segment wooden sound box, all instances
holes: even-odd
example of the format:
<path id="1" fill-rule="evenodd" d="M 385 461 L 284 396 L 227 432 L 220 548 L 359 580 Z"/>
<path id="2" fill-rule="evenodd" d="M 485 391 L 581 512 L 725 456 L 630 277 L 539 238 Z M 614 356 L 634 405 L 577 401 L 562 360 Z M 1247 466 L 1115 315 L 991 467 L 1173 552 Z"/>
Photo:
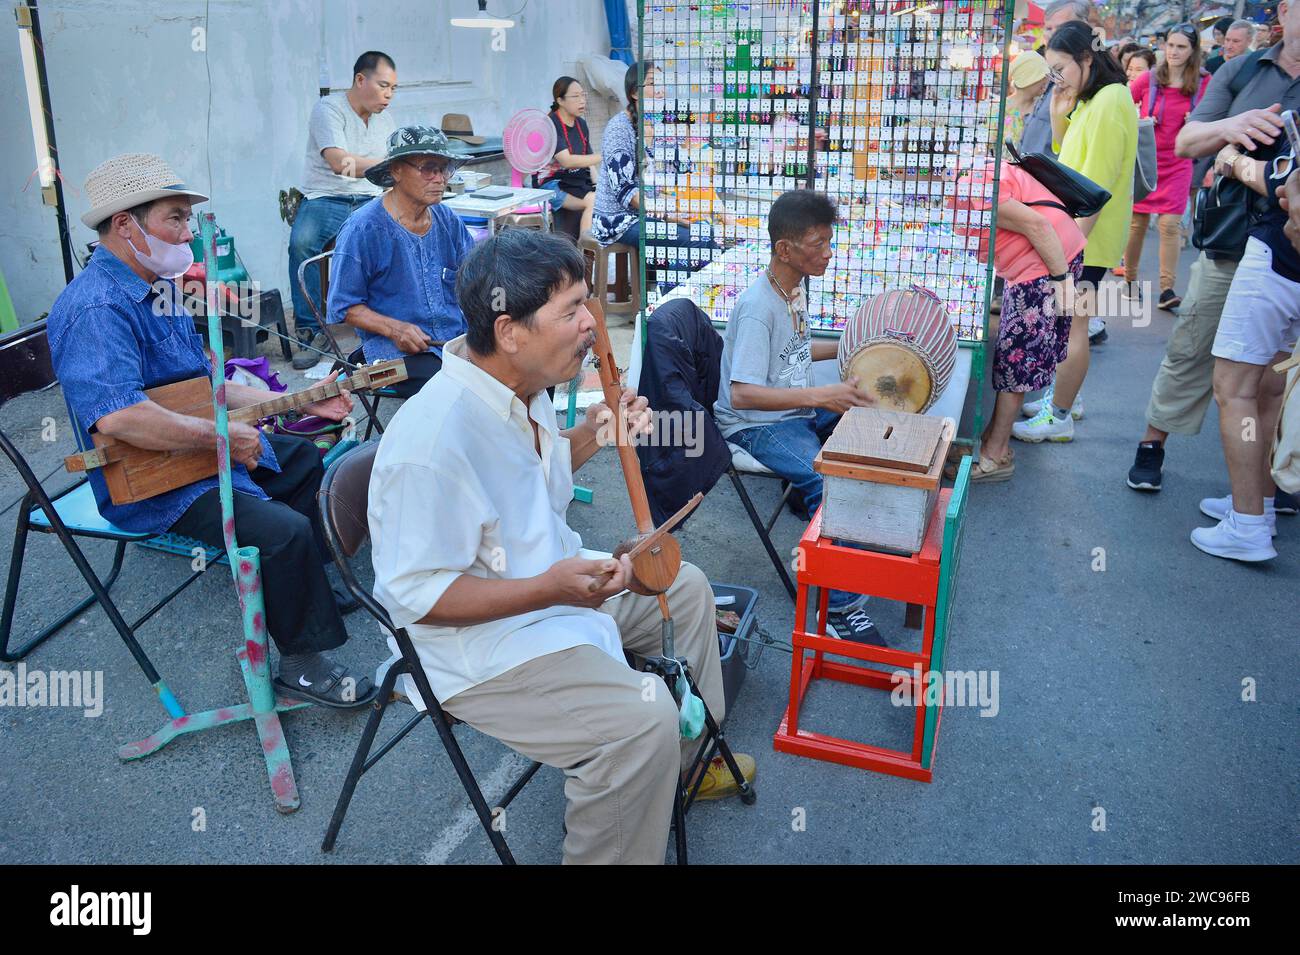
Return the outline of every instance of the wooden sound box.
<path id="1" fill-rule="evenodd" d="M 919 552 L 940 486 L 943 466 L 957 429 L 952 418 L 938 418 L 858 406 L 845 413 L 814 462 L 814 469 L 823 475 L 821 536 L 849 541 L 873 549 L 912 553 Z"/>

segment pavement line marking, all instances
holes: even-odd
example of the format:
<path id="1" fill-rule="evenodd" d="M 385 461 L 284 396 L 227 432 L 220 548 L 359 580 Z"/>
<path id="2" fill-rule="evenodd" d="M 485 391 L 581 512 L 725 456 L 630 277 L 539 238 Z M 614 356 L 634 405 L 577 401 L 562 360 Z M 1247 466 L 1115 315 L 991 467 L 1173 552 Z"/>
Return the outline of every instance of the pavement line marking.
<path id="1" fill-rule="evenodd" d="M 445 827 L 434 844 L 424 855 L 423 863 L 429 865 L 443 865 L 473 830 L 480 828 L 480 821 L 472 806 L 466 806 L 449 825 Z M 514 752 L 508 752 L 488 776 L 479 780 L 479 784 L 489 808 L 495 807 L 496 800 L 503 796 L 517 775 L 530 764 L 529 760 Z"/>

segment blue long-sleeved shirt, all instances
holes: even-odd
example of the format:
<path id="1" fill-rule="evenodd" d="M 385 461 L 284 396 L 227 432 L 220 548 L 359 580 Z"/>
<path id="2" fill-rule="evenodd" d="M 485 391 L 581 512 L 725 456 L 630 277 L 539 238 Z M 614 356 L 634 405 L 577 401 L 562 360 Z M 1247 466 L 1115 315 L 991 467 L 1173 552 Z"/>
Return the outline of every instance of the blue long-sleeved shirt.
<path id="1" fill-rule="evenodd" d="M 81 449 L 92 448 L 90 432 L 104 416 L 147 400 L 146 389 L 211 374 L 201 338 L 194 330 L 193 319 L 181 303 L 174 281 L 160 279 L 151 286 L 102 245 L 94 252 L 86 268 L 59 294 L 47 318 L 47 332 L 53 362 Z M 175 523 L 201 494 L 219 485 L 216 476 L 131 504 L 113 505 L 100 469 L 92 469 L 89 476 L 100 514 L 122 530 L 145 533 L 162 533 Z M 232 465 L 233 490 L 267 499 L 242 465 Z M 279 466 L 265 436 L 259 466 L 279 472 Z"/>
<path id="2" fill-rule="evenodd" d="M 473 240 L 460 218 L 442 203 L 430 206 L 431 226 L 424 236 L 416 236 L 393 219 L 379 196 L 356 211 L 345 223 L 338 236 L 330 266 L 327 323 L 343 323 L 347 310 L 358 303 L 388 317 L 419 326 L 433 341 L 449 341 L 467 332 L 467 324 L 455 295 L 456 272 L 473 245 Z M 404 353 L 387 337 L 358 329 L 366 361 L 400 358 Z M 428 349 L 440 355 L 440 346 Z"/>

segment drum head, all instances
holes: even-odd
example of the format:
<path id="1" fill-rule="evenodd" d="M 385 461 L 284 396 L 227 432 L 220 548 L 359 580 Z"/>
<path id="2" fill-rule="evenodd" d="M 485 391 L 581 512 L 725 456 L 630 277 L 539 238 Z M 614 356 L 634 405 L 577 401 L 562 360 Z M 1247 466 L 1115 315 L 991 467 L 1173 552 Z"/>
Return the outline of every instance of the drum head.
<path id="1" fill-rule="evenodd" d="M 932 380 L 923 362 L 913 351 L 903 346 L 887 343 L 876 343 L 864 347 L 850 360 L 848 377 L 856 377 L 860 389 L 873 396 L 881 409 L 915 413 L 919 413 L 928 403 L 932 388 Z"/>

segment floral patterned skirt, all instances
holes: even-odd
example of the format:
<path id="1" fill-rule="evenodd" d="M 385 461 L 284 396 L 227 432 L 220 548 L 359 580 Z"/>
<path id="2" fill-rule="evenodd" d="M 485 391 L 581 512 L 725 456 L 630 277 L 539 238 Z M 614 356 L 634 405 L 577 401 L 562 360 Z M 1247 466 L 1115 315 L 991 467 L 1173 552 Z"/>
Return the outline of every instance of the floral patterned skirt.
<path id="1" fill-rule="evenodd" d="M 1066 358 L 1071 319 L 1068 314 L 1058 315 L 1051 282 L 1045 277 L 1005 287 L 993 366 L 992 381 L 994 389 L 1001 392 L 1029 392 L 1045 388 L 1051 383 L 1057 364 Z M 1081 280 L 1084 254 L 1080 253 L 1068 266 L 1077 284 Z"/>

